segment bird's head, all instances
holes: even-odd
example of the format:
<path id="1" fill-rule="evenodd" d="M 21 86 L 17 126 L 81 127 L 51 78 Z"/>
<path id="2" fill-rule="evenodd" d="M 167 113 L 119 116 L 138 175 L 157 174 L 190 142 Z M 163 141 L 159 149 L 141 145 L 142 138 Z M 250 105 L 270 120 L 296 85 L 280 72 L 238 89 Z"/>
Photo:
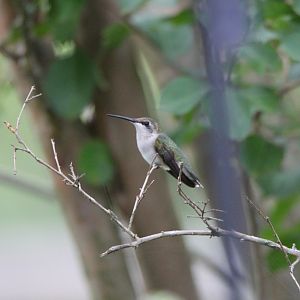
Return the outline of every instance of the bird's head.
<path id="1" fill-rule="evenodd" d="M 150 118 L 146 117 L 137 118 L 133 118 L 117 115 L 111 114 L 107 114 L 108 116 L 121 119 L 128 121 L 134 125 L 138 134 L 145 135 L 143 136 L 148 135 L 156 134 L 159 132 L 159 128 L 157 122 L 154 120 Z"/>

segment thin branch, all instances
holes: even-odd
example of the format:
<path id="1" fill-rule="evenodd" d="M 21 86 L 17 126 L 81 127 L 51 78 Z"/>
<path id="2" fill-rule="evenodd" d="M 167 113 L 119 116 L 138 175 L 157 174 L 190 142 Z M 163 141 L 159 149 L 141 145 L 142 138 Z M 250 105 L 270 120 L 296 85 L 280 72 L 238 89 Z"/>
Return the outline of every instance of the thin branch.
<path id="1" fill-rule="evenodd" d="M 290 275 L 292 278 L 297 287 L 299 292 L 300 292 L 300 286 L 297 280 L 294 275 L 294 270 L 295 266 L 299 263 L 300 259 L 300 257 L 297 257 L 295 261 L 290 265 Z M 296 247 L 294 243 L 292 248 L 295 249 L 296 249 Z"/>
<path id="2" fill-rule="evenodd" d="M 30 101 L 41 96 L 41 93 L 34 95 L 31 94 L 35 91 L 35 86 L 32 86 L 23 104 L 18 117 L 17 120 L 15 128 L 16 133 L 18 133 L 19 126 L 21 117 L 25 108 L 26 104 Z"/>
<path id="3" fill-rule="evenodd" d="M 289 253 L 286 248 L 282 243 L 269 217 L 265 215 L 261 209 L 252 201 L 246 196 L 247 201 L 252 205 L 259 214 L 268 224 L 272 231 L 274 236 L 276 239 L 278 244 L 279 244 L 281 252 L 283 252 L 284 255 L 290 270 L 290 275 L 297 287 L 300 294 L 300 286 L 297 280 L 294 275 L 294 269 L 296 265 L 299 261 L 300 259 L 299 255 L 296 260 L 292 263 L 288 255 Z M 296 247 L 294 243 L 292 249 L 296 250 Z"/>
<path id="4" fill-rule="evenodd" d="M 206 210 L 207 204 L 208 206 L 208 201 L 204 202 L 203 204 L 203 208 L 202 208 L 188 197 L 182 189 L 182 179 L 181 181 L 182 173 L 182 169 L 183 165 L 181 161 L 179 164 L 179 173 L 177 181 L 177 191 L 180 197 L 183 199 L 184 203 L 190 206 L 198 216 L 211 231 L 215 231 L 215 228 L 209 224 L 209 221 L 213 220 L 222 221 L 222 220 L 217 218 L 211 217 L 207 217 L 206 215 L 207 213 L 213 211 L 211 210 Z"/>
<path id="5" fill-rule="evenodd" d="M 256 204 L 252 201 L 246 196 L 247 201 L 251 204 L 263 219 L 267 222 L 271 229 L 273 233 L 273 234 L 281 248 L 282 251 L 285 256 L 286 259 L 289 266 L 291 266 L 291 262 L 289 258 L 287 253 L 284 250 L 283 244 L 282 243 L 271 221 L 269 217 L 265 215 L 261 209 L 259 208 L 257 204 Z"/>
<path id="6" fill-rule="evenodd" d="M 51 139 L 52 148 L 56 164 L 57 168 L 58 171 L 61 172 L 61 168 L 59 163 L 58 156 L 56 150 L 55 143 L 54 139 Z"/>
<path id="7" fill-rule="evenodd" d="M 101 258 L 111 253 L 116 252 L 123 249 L 130 248 L 136 248 L 142 244 L 155 240 L 162 238 L 184 236 L 193 236 L 226 237 L 238 240 L 244 243 L 244 241 L 258 244 L 272 248 L 281 251 L 281 246 L 277 243 L 270 240 L 258 237 L 245 234 L 237 231 L 231 230 L 227 230 L 212 226 L 212 230 L 182 230 L 162 231 L 162 232 L 138 238 L 135 241 L 110 247 L 109 249 L 101 254 Z M 294 248 L 295 247 L 290 248 L 283 246 L 285 251 L 289 254 L 295 256 L 300 259 L 300 251 Z"/>
<path id="8" fill-rule="evenodd" d="M 152 180 L 148 185 L 148 183 L 150 176 L 155 169 L 157 169 L 157 165 L 154 164 L 154 163 L 156 156 L 155 156 L 152 163 L 151 164 L 141 189 L 140 188 L 140 193 L 136 197 L 135 203 L 131 214 L 129 223 L 128 228 L 130 230 L 131 230 L 136 211 L 138 207 L 145 195 L 150 186 L 153 184 L 154 180 Z"/>
<path id="9" fill-rule="evenodd" d="M 118 245 L 110 247 L 109 249 L 102 253 L 101 253 L 100 257 L 103 257 L 114 252 L 115 252 L 128 248 L 136 248 L 142 244 L 155 240 L 168 237 L 174 237 L 188 235 L 210 236 L 211 232 L 207 230 L 175 230 L 171 231 L 162 231 L 162 232 L 146 236 L 141 238 L 137 238 L 135 241 Z"/>

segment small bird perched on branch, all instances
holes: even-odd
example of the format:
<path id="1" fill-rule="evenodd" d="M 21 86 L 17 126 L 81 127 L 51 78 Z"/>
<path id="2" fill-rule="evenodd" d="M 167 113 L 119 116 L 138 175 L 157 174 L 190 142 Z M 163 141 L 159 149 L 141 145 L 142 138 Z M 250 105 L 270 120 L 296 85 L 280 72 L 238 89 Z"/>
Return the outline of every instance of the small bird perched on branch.
<path id="1" fill-rule="evenodd" d="M 178 179 L 181 170 L 181 181 L 190 187 L 203 187 L 198 178 L 193 172 L 188 160 L 182 151 L 169 136 L 164 133 L 159 132 L 158 124 L 153 119 L 144 117 L 140 118 L 131 118 L 123 116 L 111 114 L 107 114 L 108 116 L 121 119 L 128 121 L 134 125 L 136 130 L 136 137 L 138 149 L 143 157 L 149 165 L 153 164 L 165 170 L 177 179 Z"/>

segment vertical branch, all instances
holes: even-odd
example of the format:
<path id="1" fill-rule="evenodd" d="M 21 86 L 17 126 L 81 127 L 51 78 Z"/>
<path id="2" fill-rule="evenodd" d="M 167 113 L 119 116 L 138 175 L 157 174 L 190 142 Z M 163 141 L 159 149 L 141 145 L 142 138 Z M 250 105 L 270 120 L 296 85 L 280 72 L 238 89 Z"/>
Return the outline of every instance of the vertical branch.
<path id="1" fill-rule="evenodd" d="M 31 94 L 35 91 L 35 86 L 31 86 L 31 88 L 24 102 L 17 118 L 15 129 L 16 133 L 18 134 L 19 127 L 20 123 L 21 117 L 25 108 L 26 104 L 30 101 L 36 98 L 41 96 L 41 93 L 34 95 Z"/>
<path id="2" fill-rule="evenodd" d="M 61 172 L 61 168 L 59 163 L 57 154 L 55 146 L 55 142 L 54 139 L 51 139 L 51 143 L 54 157 L 56 163 L 57 169 L 60 173 Z"/>
<path id="3" fill-rule="evenodd" d="M 148 171 L 146 177 L 142 186 L 140 190 L 140 192 L 138 196 L 136 196 L 135 204 L 134 205 L 130 218 L 128 229 L 131 230 L 132 226 L 136 211 L 140 203 L 141 202 L 150 186 L 153 184 L 154 180 L 152 180 L 147 186 L 147 184 L 152 173 L 157 167 L 154 163 L 155 162 L 152 162 Z M 156 159 L 152 160 L 154 161 Z"/>

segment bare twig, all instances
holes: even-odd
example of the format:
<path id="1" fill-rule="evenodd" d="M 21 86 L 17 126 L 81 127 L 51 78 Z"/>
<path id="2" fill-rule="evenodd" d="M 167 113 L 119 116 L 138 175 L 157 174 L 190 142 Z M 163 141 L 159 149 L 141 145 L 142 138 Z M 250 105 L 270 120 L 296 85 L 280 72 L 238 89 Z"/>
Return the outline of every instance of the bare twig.
<path id="1" fill-rule="evenodd" d="M 296 260 L 292 263 L 289 257 L 289 253 L 286 248 L 282 243 L 269 217 L 265 215 L 261 209 L 252 201 L 246 196 L 247 201 L 252 205 L 259 214 L 268 224 L 271 229 L 274 236 L 279 246 L 281 251 L 284 255 L 290 270 L 290 275 L 297 287 L 300 294 L 300 286 L 297 280 L 294 275 L 294 268 L 299 261 L 300 261 L 300 257 L 298 256 Z M 296 247 L 294 243 L 292 249 L 296 249 Z"/>
<path id="2" fill-rule="evenodd" d="M 155 156 L 150 166 L 143 184 L 140 190 L 140 193 L 136 197 L 135 203 L 131 214 L 129 223 L 128 228 L 130 230 L 131 230 L 133 222 L 138 206 L 144 197 L 147 191 L 152 184 L 153 184 L 154 180 L 152 180 L 148 185 L 148 183 L 150 176 L 152 173 L 157 167 L 154 162 L 156 158 L 156 156 Z"/>
<path id="3" fill-rule="evenodd" d="M 59 163 L 57 154 L 55 146 L 55 142 L 54 139 L 51 139 L 52 148 L 56 164 L 57 168 L 58 171 L 61 172 L 61 168 Z"/>
<path id="4" fill-rule="evenodd" d="M 35 91 L 35 86 L 32 86 L 23 104 L 19 114 L 17 120 L 15 128 L 16 133 L 18 133 L 19 126 L 21 117 L 25 108 L 26 104 L 32 100 L 41 96 L 41 93 L 34 95 L 31 94 Z"/>
<path id="5" fill-rule="evenodd" d="M 291 262 L 289 258 L 287 253 L 284 250 L 283 244 L 282 243 L 271 221 L 269 217 L 265 215 L 261 209 L 259 208 L 257 204 L 256 204 L 246 196 L 247 201 L 251 204 L 262 218 L 267 222 L 271 229 L 273 234 L 281 248 L 282 251 L 285 256 L 286 259 L 289 266 L 291 265 Z"/>
<path id="6" fill-rule="evenodd" d="M 290 265 L 290 275 L 295 283 L 297 287 L 299 292 L 300 292 L 300 286 L 297 280 L 294 275 L 294 270 L 295 266 L 299 263 L 300 259 L 300 257 L 297 257 L 295 261 Z M 296 247 L 294 243 L 292 249 L 296 249 Z"/>
<path id="7" fill-rule="evenodd" d="M 239 232 L 232 230 L 227 230 L 220 228 L 212 226 L 212 230 L 179 230 L 165 231 L 158 233 L 139 238 L 132 242 L 111 247 L 106 251 L 101 254 L 101 257 L 105 256 L 111 253 L 127 248 L 136 248 L 142 244 L 158 239 L 163 238 L 169 237 L 188 236 L 205 236 L 214 237 L 212 236 L 221 237 L 226 237 L 238 240 L 242 242 L 246 241 L 249 242 L 258 244 L 272 248 L 281 251 L 281 246 L 277 243 L 270 240 L 254 236 L 249 235 Z M 283 246 L 286 252 L 291 255 L 298 257 L 300 257 L 300 251 L 294 248 L 290 248 Z"/>
<path id="8" fill-rule="evenodd" d="M 213 211 L 211 210 L 206 210 L 207 204 L 208 206 L 208 201 L 204 202 L 203 204 L 203 208 L 202 208 L 188 197 L 184 191 L 182 189 L 182 182 L 181 178 L 182 174 L 182 169 L 183 165 L 181 161 L 179 164 L 179 173 L 177 181 L 177 191 L 181 198 L 183 199 L 184 203 L 190 206 L 198 216 L 211 231 L 215 231 L 215 228 L 209 224 L 209 221 L 213 220 L 217 221 L 221 221 L 223 220 L 217 218 L 211 217 L 207 217 L 206 215 L 207 213 Z"/>

